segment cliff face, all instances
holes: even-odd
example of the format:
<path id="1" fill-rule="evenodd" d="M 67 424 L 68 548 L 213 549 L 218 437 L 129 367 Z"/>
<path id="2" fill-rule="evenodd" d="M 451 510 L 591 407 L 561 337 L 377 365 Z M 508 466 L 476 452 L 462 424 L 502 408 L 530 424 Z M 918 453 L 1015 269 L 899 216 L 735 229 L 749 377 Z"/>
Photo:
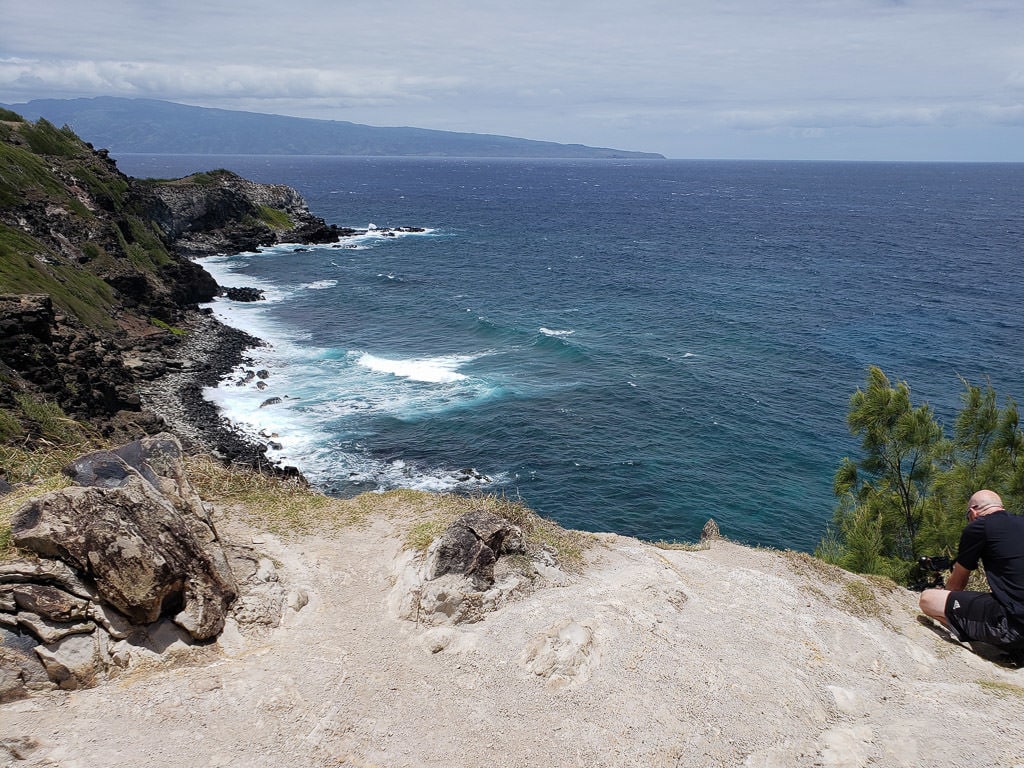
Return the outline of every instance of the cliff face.
<path id="1" fill-rule="evenodd" d="M 198 303 L 211 300 L 220 290 L 216 283 L 190 256 L 243 250 L 279 242 L 326 242 L 342 234 L 310 213 L 300 195 L 288 187 L 252 183 L 224 170 L 171 181 L 135 180 L 122 174 L 104 150 L 96 151 L 67 128 L 59 129 L 42 119 L 33 124 L 8 111 L 0 112 L 0 442 L 31 442 L 45 433 L 38 408 L 51 403 L 77 419 L 97 421 L 109 432 L 111 419 L 147 433 L 161 426 L 141 412 L 137 377 L 160 373 L 161 364 L 125 367 L 124 360 L 156 359 L 174 348 Z"/>
<path id="2" fill-rule="evenodd" d="M 177 252 L 194 256 L 248 250 L 283 242 L 332 242 L 345 232 L 311 214 L 304 199 L 293 188 L 283 185 L 261 184 L 244 179 L 227 170 L 219 170 L 170 181 L 146 181 L 145 186 L 147 215 L 173 243 Z"/>

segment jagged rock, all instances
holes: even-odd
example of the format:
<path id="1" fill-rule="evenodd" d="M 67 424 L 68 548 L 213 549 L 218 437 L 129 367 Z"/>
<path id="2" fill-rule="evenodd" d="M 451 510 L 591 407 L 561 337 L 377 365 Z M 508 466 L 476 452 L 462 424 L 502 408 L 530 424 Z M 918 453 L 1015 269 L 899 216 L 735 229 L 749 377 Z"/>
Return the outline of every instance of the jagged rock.
<path id="1" fill-rule="evenodd" d="M 26 630 L 43 643 L 54 643 L 70 635 L 91 633 L 96 629 L 96 625 L 91 621 L 67 622 L 51 621 L 34 613 L 22 610 L 16 614 L 16 620 L 19 627 Z"/>
<path id="2" fill-rule="evenodd" d="M 447 574 L 423 583 L 415 592 L 415 613 L 405 617 L 427 624 L 453 624 L 472 623 L 480 620 L 484 614 L 482 592 L 474 588 L 472 582 L 456 574 Z"/>
<path id="3" fill-rule="evenodd" d="M 0 585 L 0 602 L 3 602 L 3 590 L 9 590 L 10 595 L 18 609 L 37 614 L 50 621 L 65 622 L 86 618 L 90 615 L 90 601 L 72 596 L 54 586 L 33 584 Z"/>
<path id="4" fill-rule="evenodd" d="M 189 177 L 170 183 L 153 183 L 145 185 L 149 203 L 147 212 L 179 252 L 192 256 L 245 251 L 285 242 L 327 243 L 336 241 L 343 232 L 335 225 L 327 225 L 324 220 L 311 214 L 305 201 L 296 190 L 281 184 L 262 184 L 246 180 L 227 170 L 206 173 L 200 181 Z M 277 229 L 260 219 L 267 207 L 283 212 L 291 223 L 290 227 Z"/>
<path id="5" fill-rule="evenodd" d="M 261 403 L 259 407 L 262 408 L 266 406 L 282 403 L 282 399 L 279 397 L 272 397 L 265 400 Z"/>
<path id="6" fill-rule="evenodd" d="M 262 625 L 268 627 L 277 627 L 280 623 L 283 609 L 286 603 L 286 596 L 282 588 L 276 584 L 259 586 L 249 591 L 235 602 L 232 608 L 231 616 L 240 624 L 249 625 Z"/>
<path id="7" fill-rule="evenodd" d="M 113 668 L 189 650 L 196 640 L 208 640 L 220 632 L 239 587 L 205 505 L 188 482 L 181 460 L 181 447 L 171 435 L 161 435 L 79 457 L 64 469 L 79 485 L 46 494 L 23 505 L 11 519 L 14 543 L 42 556 L 38 559 L 0 563 L 0 701 L 50 686 L 71 689 L 93 685 Z M 260 585 L 249 589 L 250 600 L 238 611 L 269 627 L 278 624 L 287 596 L 271 560 L 252 554 L 244 576 Z"/>
<path id="8" fill-rule="evenodd" d="M 70 415 L 108 419 L 121 410 L 139 410 L 139 402 L 132 403 L 133 385 L 131 373 L 124 366 L 120 356 L 111 352 L 92 331 L 70 323 L 67 317 L 57 313 L 50 295 L 0 295 L 0 360 L 27 383 L 56 403 Z"/>
<path id="9" fill-rule="evenodd" d="M 221 295 L 233 301 L 244 302 L 252 302 L 266 299 L 263 290 L 249 287 L 224 287 Z"/>
<path id="10" fill-rule="evenodd" d="M 105 630 L 107 634 L 116 640 L 125 639 L 131 634 L 133 627 L 129 619 L 109 606 L 99 603 L 92 603 L 90 610 L 90 618 Z"/>
<path id="11" fill-rule="evenodd" d="M 518 528 L 499 516 L 483 511 L 470 511 L 454 521 L 432 547 L 427 573 L 431 580 L 450 573 L 470 577 L 478 590 L 485 590 L 494 583 L 494 565 L 502 551 L 506 540 L 518 540 L 521 548 L 522 534 Z"/>
<path id="12" fill-rule="evenodd" d="M 16 629 L 0 627 L 0 703 L 24 697 L 31 691 L 51 689 L 53 685 L 40 661 L 34 652 L 39 642 Z"/>
<path id="13" fill-rule="evenodd" d="M 535 675 L 547 679 L 549 687 L 555 689 L 578 684 L 589 678 L 590 672 L 600 659 L 595 647 L 593 630 L 586 624 L 570 619 L 566 619 L 550 627 L 526 647 L 520 662 Z"/>
<path id="14" fill-rule="evenodd" d="M 98 452 L 73 463 L 69 471 L 80 479 L 96 479 L 101 486 L 64 488 L 28 502 L 12 518 L 12 532 L 15 543 L 48 558 L 64 560 L 93 581 L 101 598 L 138 624 L 148 624 L 168 613 L 197 640 L 212 638 L 221 630 L 226 609 L 237 593 L 237 587 L 221 548 L 213 545 L 217 537 L 205 518 L 205 510 L 188 484 L 175 458 L 181 449 L 171 437 L 144 440 L 121 449 L 146 472 L 145 476 L 113 452 Z"/>
<path id="15" fill-rule="evenodd" d="M 706 543 L 721 538 L 719 527 L 713 518 L 709 518 L 703 527 L 700 539 L 700 543 Z"/>
<path id="16" fill-rule="evenodd" d="M 186 631 L 170 620 L 162 620 L 149 625 L 133 627 L 131 633 L 127 638 L 112 644 L 109 649 L 111 663 L 119 667 L 129 667 L 136 663 L 165 660 L 175 656 L 187 654 L 193 646 L 192 639 Z"/>
<path id="17" fill-rule="evenodd" d="M 498 579 L 495 568 L 499 555 L 525 552 L 521 530 L 507 520 L 488 512 L 477 510 L 466 513 L 455 521 L 428 548 L 424 563 L 411 562 L 399 570 L 399 578 L 392 592 L 393 608 L 399 616 L 423 624 L 450 625 L 480 621 L 489 612 L 529 589 L 531 581 L 506 568 Z"/>
<path id="18" fill-rule="evenodd" d="M 98 638 L 91 634 L 73 634 L 34 649 L 46 671 L 49 678 L 63 690 L 72 690 L 94 686 L 105 668 L 101 649 Z"/>
<path id="19" fill-rule="evenodd" d="M 22 584 L 29 583 L 54 584 L 73 595 L 84 599 L 95 599 L 99 596 L 94 588 L 84 583 L 70 567 L 60 560 L 43 559 L 41 560 L 14 560 L 0 563 L 0 584 Z"/>

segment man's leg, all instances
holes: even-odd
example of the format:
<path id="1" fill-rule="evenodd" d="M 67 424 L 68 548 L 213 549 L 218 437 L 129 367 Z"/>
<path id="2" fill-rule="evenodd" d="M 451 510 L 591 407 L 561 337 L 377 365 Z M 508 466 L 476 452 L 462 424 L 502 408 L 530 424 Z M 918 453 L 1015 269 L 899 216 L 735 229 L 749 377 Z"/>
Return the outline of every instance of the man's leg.
<path id="1" fill-rule="evenodd" d="M 944 589 L 935 588 L 925 590 L 921 595 L 919 603 L 922 612 L 931 618 L 941 622 L 945 626 L 949 626 L 946 616 L 946 603 L 950 592 Z"/>

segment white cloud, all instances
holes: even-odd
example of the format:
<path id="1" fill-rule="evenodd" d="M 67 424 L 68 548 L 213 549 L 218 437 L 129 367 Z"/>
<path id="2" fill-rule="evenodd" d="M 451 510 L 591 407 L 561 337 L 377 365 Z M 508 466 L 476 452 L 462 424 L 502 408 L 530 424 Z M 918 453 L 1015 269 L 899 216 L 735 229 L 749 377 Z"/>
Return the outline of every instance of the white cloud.
<path id="1" fill-rule="evenodd" d="M 430 92 L 447 91 L 461 83 L 458 77 L 434 78 L 394 72 L 364 71 L 342 72 L 310 68 L 285 68 L 243 64 L 200 67 L 137 61 L 34 61 L 22 59 L 0 59 L 0 86 L 15 92 L 31 93 L 40 90 L 126 96 L 140 96 L 175 99 L 237 98 L 258 99 L 329 99 L 345 102 L 368 104 L 417 99 Z"/>
<path id="2" fill-rule="evenodd" d="M 171 99 L 196 104 L 351 120 L 380 125 L 402 124 L 614 145 L 676 153 L 671 137 L 718 131 L 741 146 L 755 132 L 805 132 L 826 143 L 835 130 L 879 131 L 892 127 L 932 130 L 1020 126 L 1024 77 L 1024 7 L 1016 0 L 909 0 L 900 3 L 887 0 L 719 0 L 713 4 L 695 0 L 467 0 L 299 0 L 290 4 L 257 0 L 240 7 L 234 0 L 96 0 L 89 2 L 8 3 L 0 38 L 0 102 L 54 96 L 124 95 Z"/>

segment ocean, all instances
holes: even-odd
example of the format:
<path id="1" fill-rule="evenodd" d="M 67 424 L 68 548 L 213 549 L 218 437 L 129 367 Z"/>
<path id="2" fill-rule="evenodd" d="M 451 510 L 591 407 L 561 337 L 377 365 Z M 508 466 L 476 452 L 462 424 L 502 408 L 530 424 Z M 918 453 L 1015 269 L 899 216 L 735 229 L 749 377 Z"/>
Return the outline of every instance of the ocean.
<path id="1" fill-rule="evenodd" d="M 961 380 L 990 381 L 1000 395 L 1023 399 L 1024 165 L 854 163 L 123 155 L 116 158 L 122 171 L 139 177 L 173 177 L 223 167 L 255 180 L 290 184 L 330 223 L 364 229 L 367 234 L 327 246 L 286 246 L 201 260 L 221 285 L 261 287 L 265 302 L 213 302 L 218 317 L 265 340 L 248 368 L 268 371 L 266 379 L 235 374 L 207 394 L 238 429 L 274 444 L 270 456 L 297 467 L 317 486 L 335 495 L 395 487 L 507 494 L 566 526 L 662 540 L 694 540 L 711 516 L 726 536 L 745 543 L 812 551 L 833 515 L 832 475 L 843 456 L 857 456 L 858 443 L 846 428 L 847 403 L 871 364 L 910 384 L 915 403 L 928 401 L 949 428 L 959 404 Z M 385 229 L 406 226 L 427 231 L 389 236 Z"/>

